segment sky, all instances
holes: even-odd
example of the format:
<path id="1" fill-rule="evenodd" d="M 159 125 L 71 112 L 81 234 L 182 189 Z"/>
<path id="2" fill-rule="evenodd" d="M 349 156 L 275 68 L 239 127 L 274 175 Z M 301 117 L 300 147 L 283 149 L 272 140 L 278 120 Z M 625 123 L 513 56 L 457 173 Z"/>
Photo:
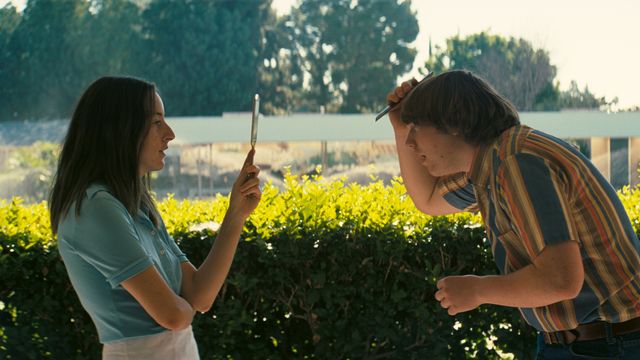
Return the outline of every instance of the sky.
<path id="1" fill-rule="evenodd" d="M 605 96 L 608 101 L 618 96 L 620 109 L 640 105 L 640 91 L 636 87 L 640 81 L 640 0 L 529 0 L 413 0 L 412 5 L 417 14 L 420 30 L 417 40 L 412 44 L 419 51 L 411 75 L 418 76 L 417 68 L 423 65 L 428 53 L 429 38 L 434 45 L 444 46 L 447 38 L 458 34 L 462 37 L 487 30 L 496 35 L 527 39 L 536 48 L 543 48 L 549 52 L 551 63 L 557 67 L 557 76 L 561 89 L 567 89 L 571 80 L 576 80 L 581 90 L 587 84 L 590 91 L 598 96 Z M 298 0 L 273 0 L 273 5 L 278 13 L 282 14 L 288 11 Z M 12 1 L 20 8 L 25 2 L 21 0 L 0 0 L 0 6 Z"/>
<path id="2" fill-rule="evenodd" d="M 557 76 L 561 89 L 567 89 L 571 80 L 576 80 L 581 90 L 587 84 L 590 91 L 598 96 L 604 96 L 609 100 L 617 96 L 619 100 L 619 108 L 627 108 L 634 105 L 640 106 L 640 91 L 637 87 L 640 81 L 640 0 L 529 0 L 413 0 L 412 6 L 417 13 L 420 29 L 418 37 L 414 44 L 418 52 L 412 73 L 417 75 L 417 68 L 423 65 L 428 53 L 429 38 L 433 45 L 444 47 L 446 39 L 458 34 L 462 37 L 487 30 L 496 35 L 527 39 L 535 48 L 543 48 L 549 52 L 551 63 L 557 67 Z M 282 14 L 290 9 L 295 0 L 273 0 L 275 10 Z"/>

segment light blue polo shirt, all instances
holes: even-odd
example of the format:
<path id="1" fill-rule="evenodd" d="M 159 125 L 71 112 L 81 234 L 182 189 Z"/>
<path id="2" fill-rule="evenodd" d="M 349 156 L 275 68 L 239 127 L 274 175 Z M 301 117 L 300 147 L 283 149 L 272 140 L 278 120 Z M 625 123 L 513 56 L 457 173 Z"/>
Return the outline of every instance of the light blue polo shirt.
<path id="1" fill-rule="evenodd" d="M 103 185 L 95 184 L 87 188 L 79 216 L 75 215 L 75 202 L 71 207 L 69 213 L 59 224 L 58 239 L 58 248 L 65 265 L 72 284 L 82 304 L 91 317 L 96 327 L 101 344 L 126 339 L 156 334 L 167 330 L 154 321 L 136 300 L 121 286 L 122 282 L 140 273 L 149 267 L 154 266 L 175 293 L 180 294 L 182 272 L 180 264 L 188 259 L 167 232 L 163 223 L 157 229 L 147 216 L 141 211 L 133 218 L 124 207 Z"/>

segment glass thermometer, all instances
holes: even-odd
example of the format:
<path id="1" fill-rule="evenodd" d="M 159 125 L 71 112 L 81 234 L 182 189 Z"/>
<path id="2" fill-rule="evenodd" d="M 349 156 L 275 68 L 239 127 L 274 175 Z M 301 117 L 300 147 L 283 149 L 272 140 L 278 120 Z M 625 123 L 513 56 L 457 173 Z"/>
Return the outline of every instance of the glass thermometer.
<path id="1" fill-rule="evenodd" d="M 258 123 L 259 113 L 259 107 L 260 99 L 258 94 L 255 94 L 253 100 L 252 120 L 251 129 L 251 144 L 252 148 L 255 148 L 256 143 L 257 139 Z"/>

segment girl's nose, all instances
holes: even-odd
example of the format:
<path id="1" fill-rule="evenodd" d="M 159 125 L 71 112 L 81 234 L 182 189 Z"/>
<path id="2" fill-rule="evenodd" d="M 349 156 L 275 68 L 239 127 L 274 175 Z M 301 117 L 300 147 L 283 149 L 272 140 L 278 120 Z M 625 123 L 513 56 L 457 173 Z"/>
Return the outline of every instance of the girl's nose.
<path id="1" fill-rule="evenodd" d="M 165 140 L 168 142 L 174 139 L 175 139 L 175 134 L 170 126 L 167 123 L 167 131 L 165 136 Z"/>

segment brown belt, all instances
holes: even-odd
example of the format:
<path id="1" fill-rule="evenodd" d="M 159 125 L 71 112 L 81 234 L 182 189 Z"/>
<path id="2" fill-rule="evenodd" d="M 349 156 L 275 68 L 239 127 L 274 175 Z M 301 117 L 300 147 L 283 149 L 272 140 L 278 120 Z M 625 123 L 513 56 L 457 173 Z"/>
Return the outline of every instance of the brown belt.
<path id="1" fill-rule="evenodd" d="M 640 331 L 640 317 L 619 323 L 613 323 L 609 324 L 605 322 L 597 322 L 579 325 L 576 329 L 546 333 L 543 333 L 546 344 L 570 344 L 576 341 L 586 341 L 606 338 L 608 336 L 607 325 L 610 325 L 610 331 L 609 336 L 618 336 L 638 331 Z"/>

